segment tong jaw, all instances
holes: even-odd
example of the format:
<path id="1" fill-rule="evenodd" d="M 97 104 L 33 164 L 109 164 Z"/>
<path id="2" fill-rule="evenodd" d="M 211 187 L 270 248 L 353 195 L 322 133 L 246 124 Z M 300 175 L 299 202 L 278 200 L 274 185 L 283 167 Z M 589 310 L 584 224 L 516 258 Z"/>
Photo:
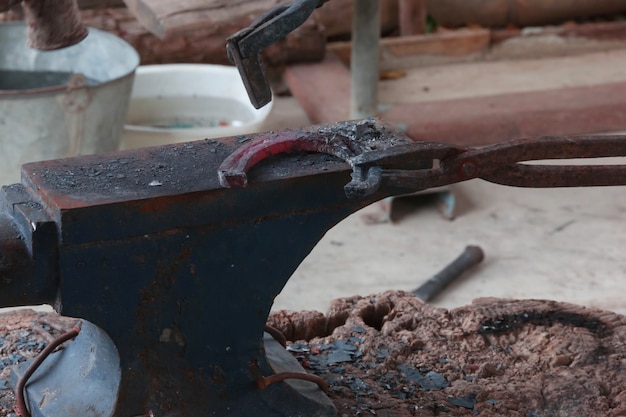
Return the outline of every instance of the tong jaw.
<path id="1" fill-rule="evenodd" d="M 262 108 L 272 100 L 272 92 L 262 64 L 260 54 L 253 55 L 245 59 L 239 48 L 239 40 L 245 37 L 251 30 L 249 27 L 228 38 L 226 46 L 229 59 L 234 63 L 237 68 L 251 103 L 257 109 Z"/>
<path id="2" fill-rule="evenodd" d="M 259 17 L 248 27 L 234 34 L 227 39 L 226 47 L 229 58 L 237 67 L 251 102 L 257 110 L 272 101 L 272 92 L 263 67 L 260 54 L 262 50 L 284 38 L 290 33 L 303 24 L 315 9 L 321 6 L 329 0 L 298 0 L 288 5 L 280 5 L 270 10 Z"/>

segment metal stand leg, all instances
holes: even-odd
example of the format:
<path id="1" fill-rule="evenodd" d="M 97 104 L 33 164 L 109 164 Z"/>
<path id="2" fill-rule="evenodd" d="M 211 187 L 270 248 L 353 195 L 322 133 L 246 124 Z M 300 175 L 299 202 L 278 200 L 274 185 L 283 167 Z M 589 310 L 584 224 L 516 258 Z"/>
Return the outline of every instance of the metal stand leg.
<path id="1" fill-rule="evenodd" d="M 353 119 L 371 117 L 376 115 L 377 111 L 379 44 L 381 21 L 379 0 L 354 0 L 354 15 L 352 35 L 351 70 L 351 105 L 350 114 Z"/>

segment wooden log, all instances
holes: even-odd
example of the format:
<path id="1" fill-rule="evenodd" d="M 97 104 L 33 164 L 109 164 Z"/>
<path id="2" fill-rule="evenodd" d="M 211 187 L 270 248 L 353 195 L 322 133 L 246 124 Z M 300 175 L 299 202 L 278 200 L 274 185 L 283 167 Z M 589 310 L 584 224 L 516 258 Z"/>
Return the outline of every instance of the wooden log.
<path id="1" fill-rule="evenodd" d="M 186 0 L 182 1 L 160 0 L 124 0 L 129 9 L 143 26 L 160 38 L 166 38 L 185 32 L 223 24 L 228 22 L 249 20 L 280 4 L 289 4 L 290 0 Z M 352 1 L 342 1 L 336 0 L 328 3 L 314 12 L 314 17 L 323 22 L 324 32 L 327 36 L 336 36 L 340 34 L 350 34 L 351 28 Z M 397 25 L 398 17 L 397 0 L 381 0 L 383 13 L 383 29 Z"/>

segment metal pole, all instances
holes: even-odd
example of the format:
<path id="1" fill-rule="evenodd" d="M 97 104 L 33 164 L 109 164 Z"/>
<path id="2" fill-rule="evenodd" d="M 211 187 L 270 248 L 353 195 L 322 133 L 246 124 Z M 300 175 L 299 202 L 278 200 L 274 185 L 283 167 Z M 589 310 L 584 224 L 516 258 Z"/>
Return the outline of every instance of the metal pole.
<path id="1" fill-rule="evenodd" d="M 350 114 L 353 119 L 372 117 L 377 114 L 378 91 L 379 45 L 381 21 L 380 0 L 354 0 L 354 12 L 352 34 L 351 69 L 351 103 Z"/>

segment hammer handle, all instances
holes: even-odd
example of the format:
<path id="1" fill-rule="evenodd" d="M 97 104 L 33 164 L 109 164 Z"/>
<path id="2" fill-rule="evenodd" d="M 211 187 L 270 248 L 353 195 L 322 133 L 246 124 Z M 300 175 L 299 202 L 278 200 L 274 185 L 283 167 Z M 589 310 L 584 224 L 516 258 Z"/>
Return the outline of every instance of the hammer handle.
<path id="1" fill-rule="evenodd" d="M 439 294 L 452 282 L 469 269 L 480 263 L 484 258 L 484 251 L 478 246 L 471 245 L 466 247 L 463 253 L 456 259 L 441 271 L 415 290 L 411 292 L 426 303 Z"/>

